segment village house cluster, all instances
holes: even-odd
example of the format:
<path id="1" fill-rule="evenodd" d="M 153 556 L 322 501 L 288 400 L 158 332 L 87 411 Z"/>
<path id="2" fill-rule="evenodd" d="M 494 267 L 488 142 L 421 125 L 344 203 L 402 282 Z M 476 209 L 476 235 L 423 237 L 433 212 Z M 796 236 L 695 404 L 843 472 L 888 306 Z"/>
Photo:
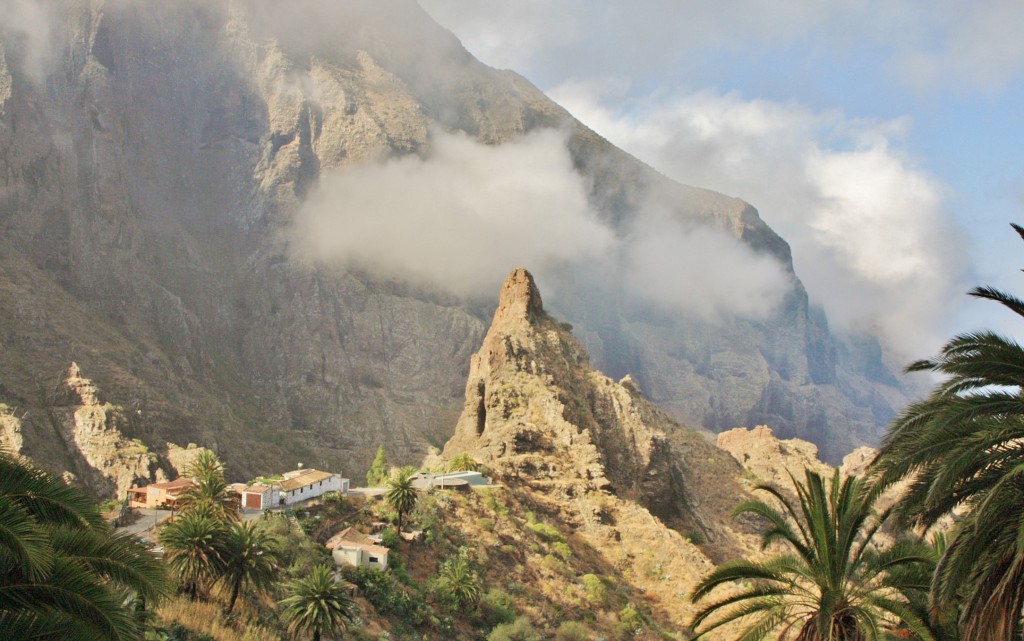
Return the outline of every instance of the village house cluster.
<path id="1" fill-rule="evenodd" d="M 236 483 L 229 485 L 229 490 L 236 495 L 241 509 L 263 510 L 290 505 L 318 497 L 329 492 L 349 493 L 350 481 L 339 474 L 312 469 L 300 468 L 283 474 L 280 479 L 266 483 L 257 483 L 248 484 Z M 174 509 L 181 495 L 195 483 L 190 478 L 181 478 L 171 481 L 128 489 L 129 506 L 133 508 Z"/>

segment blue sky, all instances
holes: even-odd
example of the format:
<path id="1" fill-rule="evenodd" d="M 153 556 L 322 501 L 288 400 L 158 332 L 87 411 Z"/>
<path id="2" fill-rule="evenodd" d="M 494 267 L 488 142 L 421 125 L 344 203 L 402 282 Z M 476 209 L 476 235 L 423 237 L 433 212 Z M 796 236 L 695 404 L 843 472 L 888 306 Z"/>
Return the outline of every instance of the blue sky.
<path id="1" fill-rule="evenodd" d="M 420 0 L 422 6 L 486 64 L 519 72 L 608 139 L 680 182 L 715 189 L 750 201 L 792 245 L 799 274 L 836 326 L 879 332 L 901 358 L 926 356 L 953 332 L 985 326 L 1016 334 L 1020 329 L 994 305 L 970 301 L 962 292 L 984 282 L 1024 295 L 1024 248 L 1007 223 L 1024 223 L 1024 53 L 1024 4 L 1014 0 L 982 0 L 977 2 L 836 0 L 817 3 L 795 0 L 674 1 L 668 0 Z"/>

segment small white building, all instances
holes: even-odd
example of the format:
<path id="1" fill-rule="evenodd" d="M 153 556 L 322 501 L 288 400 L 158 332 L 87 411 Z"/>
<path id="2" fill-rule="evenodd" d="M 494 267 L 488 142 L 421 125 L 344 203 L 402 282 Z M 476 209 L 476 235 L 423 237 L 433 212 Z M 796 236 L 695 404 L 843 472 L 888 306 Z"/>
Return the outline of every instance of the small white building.
<path id="1" fill-rule="evenodd" d="M 327 541 L 326 547 L 332 550 L 332 558 L 336 567 L 347 565 L 357 567 L 369 567 L 384 570 L 388 570 L 388 548 L 375 544 L 370 537 L 351 528 L 347 528 Z"/>
<path id="2" fill-rule="evenodd" d="M 283 480 L 275 484 L 279 487 L 278 504 L 288 505 L 320 496 L 329 492 L 349 493 L 349 479 L 343 478 L 338 474 L 320 471 L 313 469 L 300 469 L 283 474 Z"/>
<path id="3" fill-rule="evenodd" d="M 369 567 L 381 570 L 387 570 L 389 548 L 381 546 L 343 541 L 336 546 L 332 553 L 333 562 L 336 566 L 347 565 L 358 567 Z"/>
<path id="4" fill-rule="evenodd" d="M 264 510 L 279 506 L 280 500 L 280 489 L 275 486 L 258 483 L 242 488 L 240 492 L 241 498 L 241 507 L 244 509 L 253 509 Z"/>

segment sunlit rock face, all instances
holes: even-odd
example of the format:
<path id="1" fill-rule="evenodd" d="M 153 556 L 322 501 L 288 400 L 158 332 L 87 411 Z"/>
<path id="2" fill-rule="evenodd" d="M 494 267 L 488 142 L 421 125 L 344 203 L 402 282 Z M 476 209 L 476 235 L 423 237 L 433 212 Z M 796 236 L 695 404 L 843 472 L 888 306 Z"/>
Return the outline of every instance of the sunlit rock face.
<path id="1" fill-rule="evenodd" d="M 655 216 L 683 229 L 709 230 L 776 264 L 778 294 L 770 305 L 706 311 L 650 299 L 623 270 L 616 248 L 544 271 L 558 295 L 553 311 L 570 322 L 598 368 L 615 378 L 632 375 L 647 394 L 677 419 L 714 430 L 768 422 L 782 435 L 809 438 L 831 459 L 874 437 L 904 397 L 869 345 L 853 349 L 830 335 L 824 318 L 812 310 L 790 260 L 789 247 L 741 200 L 671 182 L 595 135 L 514 72 L 493 70 L 479 63 L 411 0 L 276 3 L 259 1 L 152 2 L 83 0 L 45 5 L 37 14 L 4 18 L 0 67 L 0 268 L 0 399 L 19 417 L 21 433 L 45 430 L 44 409 L 55 402 L 54 382 L 74 359 L 113 403 L 136 412 L 124 435 L 150 445 L 196 442 L 217 450 L 238 476 L 303 464 L 359 474 L 381 442 L 395 461 L 412 461 L 450 435 L 461 408 L 466 363 L 481 344 L 494 303 L 493 294 L 454 290 L 444 282 L 380 270 L 374 265 L 309 257 L 294 240 L 295 219 L 329 175 L 404 158 L 430 159 L 440 137 L 455 135 L 492 147 L 549 127 L 563 132 L 570 167 L 583 189 L 588 209 L 616 244 Z M 68 467 L 59 452 L 46 452 L 52 467 Z M 522 233 L 506 233 L 512 257 Z M 555 230 L 558 217 L 529 223 Z M 322 233 L 348 234 L 352 226 L 341 224 Z"/>

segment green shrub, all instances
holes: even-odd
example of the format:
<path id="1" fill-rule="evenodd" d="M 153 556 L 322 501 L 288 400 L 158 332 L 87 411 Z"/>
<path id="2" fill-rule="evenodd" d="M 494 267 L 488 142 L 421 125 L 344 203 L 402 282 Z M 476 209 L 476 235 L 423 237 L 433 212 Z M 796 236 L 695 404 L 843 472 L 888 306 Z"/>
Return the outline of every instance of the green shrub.
<path id="1" fill-rule="evenodd" d="M 566 571 L 566 566 L 562 561 L 553 555 L 549 554 L 543 557 L 542 562 L 543 565 L 556 574 L 564 574 Z"/>
<path id="2" fill-rule="evenodd" d="M 395 530 L 388 528 L 381 533 L 381 545 L 388 548 L 393 549 L 397 548 L 402 540 L 400 536 Z"/>
<path id="3" fill-rule="evenodd" d="M 563 541 L 556 541 L 551 546 L 553 552 L 564 561 L 568 561 L 572 557 L 572 552 L 568 544 Z"/>
<path id="4" fill-rule="evenodd" d="M 487 637 L 487 641 L 541 641 L 542 637 L 533 627 L 529 620 L 523 616 L 510 623 L 497 625 Z"/>
<path id="5" fill-rule="evenodd" d="M 580 623 L 572 621 L 568 621 L 562 623 L 557 630 L 555 637 L 556 641 L 590 641 L 592 637 L 588 629 Z"/>
<path id="6" fill-rule="evenodd" d="M 580 582 L 584 590 L 587 603 L 596 606 L 603 607 L 607 605 L 607 592 L 603 581 L 597 575 L 591 574 L 586 574 L 580 577 Z"/>
<path id="7" fill-rule="evenodd" d="M 613 637 L 619 641 L 626 641 L 636 636 L 642 631 L 644 626 L 643 621 L 637 611 L 631 607 L 627 606 L 619 612 L 619 621 L 613 627 Z"/>
<path id="8" fill-rule="evenodd" d="M 564 540 L 560 532 L 554 527 L 545 523 L 533 522 L 528 522 L 527 527 L 530 530 L 541 539 L 547 542 L 564 541 Z"/>
<path id="9" fill-rule="evenodd" d="M 111 512 L 120 508 L 123 504 L 123 500 L 115 499 L 111 499 L 101 502 L 98 507 L 101 513 Z"/>
<path id="10" fill-rule="evenodd" d="M 508 516 L 509 512 L 508 506 L 498 498 L 497 494 L 494 490 L 489 489 L 485 490 L 481 490 L 480 493 L 483 497 L 484 503 L 486 507 L 495 513 L 502 516 Z"/>
<path id="11" fill-rule="evenodd" d="M 293 531 L 288 521 L 279 515 L 273 514 L 260 518 L 259 526 L 266 531 L 273 537 L 281 551 L 279 559 L 281 567 L 286 568 L 287 578 L 292 579 L 306 576 L 315 566 L 330 562 L 330 551 L 307 536 Z"/>
<path id="12" fill-rule="evenodd" d="M 514 599 L 505 591 L 498 588 L 492 588 L 481 598 L 480 607 L 482 619 L 488 627 L 511 623 L 516 619 L 516 609 Z"/>
<path id="13" fill-rule="evenodd" d="M 169 641 L 188 641 L 189 636 L 189 629 L 179 623 L 173 623 L 169 628 L 167 637 Z"/>
<path id="14" fill-rule="evenodd" d="M 342 577 L 359 587 L 361 593 L 380 615 L 397 617 L 413 625 L 422 625 L 426 619 L 426 604 L 410 595 L 392 574 L 372 568 L 347 566 L 342 568 Z"/>

